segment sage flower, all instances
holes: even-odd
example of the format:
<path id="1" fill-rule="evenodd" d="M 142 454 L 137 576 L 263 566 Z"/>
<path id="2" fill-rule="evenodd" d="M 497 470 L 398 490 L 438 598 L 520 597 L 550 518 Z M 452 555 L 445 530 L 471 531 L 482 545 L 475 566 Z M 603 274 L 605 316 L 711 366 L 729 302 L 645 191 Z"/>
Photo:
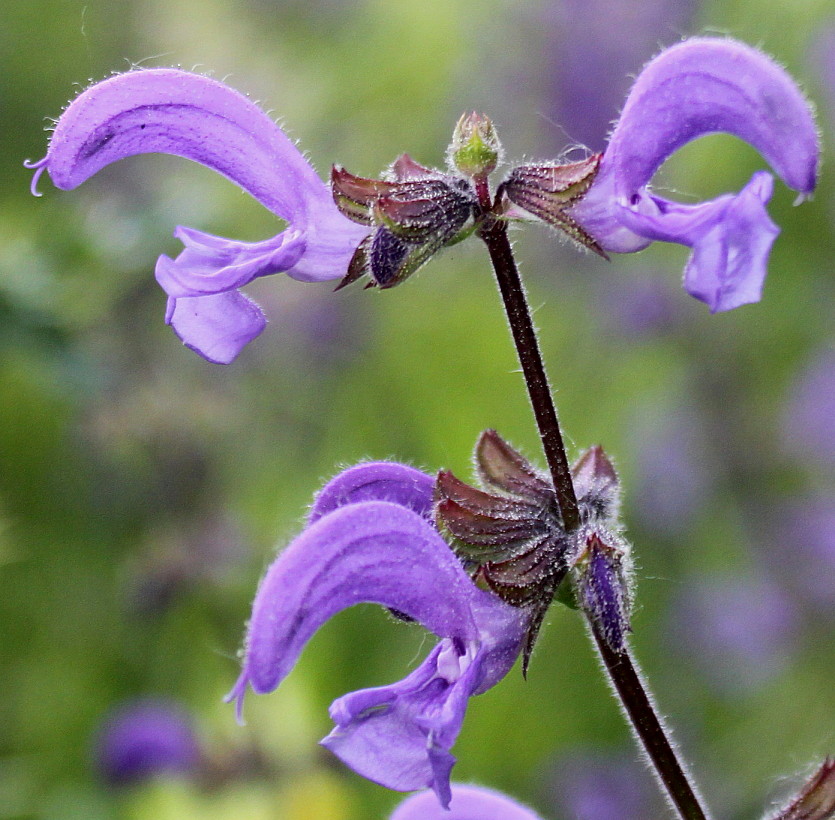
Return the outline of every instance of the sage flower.
<path id="1" fill-rule="evenodd" d="M 105 782 L 116 785 L 138 782 L 162 775 L 176 775 L 187 776 L 196 774 L 201 756 L 198 740 L 188 715 L 176 704 L 165 700 L 143 699 L 122 704 L 106 718 L 96 740 L 96 757 L 97 767 Z"/>
<path id="2" fill-rule="evenodd" d="M 799 192 L 799 201 L 809 196 L 816 186 L 819 152 L 818 136 L 811 107 L 791 77 L 770 58 L 754 48 L 730 39 L 695 37 L 663 51 L 643 69 L 632 88 L 610 138 L 591 190 L 573 207 L 572 216 L 607 252 L 637 252 L 656 240 L 679 243 L 693 249 L 684 273 L 684 286 L 689 293 L 707 304 L 712 312 L 728 310 L 761 299 L 769 250 L 779 231 L 764 208 L 772 194 L 773 176 L 758 170 L 741 192 L 694 204 L 681 204 L 653 194 L 647 185 L 660 166 L 683 145 L 705 134 L 725 131 L 746 141 L 759 151 L 786 185 Z"/>
<path id="3" fill-rule="evenodd" d="M 454 784 L 452 788 L 452 798 L 448 810 L 439 807 L 431 792 L 424 792 L 411 796 L 398 806 L 388 820 L 540 820 L 539 815 L 508 797 L 494 790 L 476 786 Z"/>
<path id="4" fill-rule="evenodd" d="M 233 362 L 244 346 L 263 331 L 266 321 L 262 310 L 239 290 L 256 278 L 280 272 L 300 281 L 315 282 L 343 276 L 356 247 L 367 231 L 344 218 L 335 206 L 329 189 L 287 135 L 257 106 L 241 94 L 215 79 L 175 69 L 142 69 L 116 75 L 87 89 L 68 106 L 56 124 L 46 157 L 28 166 L 36 170 L 33 193 L 40 175 L 46 170 L 56 187 L 70 191 L 109 164 L 135 154 L 166 153 L 191 159 L 228 177 L 289 225 L 272 239 L 252 243 L 219 237 L 181 226 L 174 233 L 186 248 L 174 259 L 161 255 L 156 266 L 156 279 L 168 296 L 166 319 L 185 344 L 213 363 Z"/>
<path id="5" fill-rule="evenodd" d="M 317 496 L 305 530 L 283 550 L 267 572 L 256 595 L 247 634 L 242 673 L 227 699 L 236 701 L 239 715 L 247 688 L 261 694 L 274 690 L 291 671 L 304 647 L 319 627 L 340 611 L 360 602 L 380 603 L 398 616 L 416 621 L 441 639 L 418 668 L 397 683 L 350 693 L 336 700 L 329 710 L 336 727 L 321 743 L 356 772 L 386 787 L 403 791 L 432 788 L 443 806 L 450 802 L 449 774 L 455 760 L 450 751 L 460 729 L 469 697 L 491 688 L 508 673 L 521 649 L 529 615 L 474 585 L 459 561 L 430 521 L 434 478 L 412 468 L 394 463 L 370 463 L 354 467 L 330 481 Z"/>

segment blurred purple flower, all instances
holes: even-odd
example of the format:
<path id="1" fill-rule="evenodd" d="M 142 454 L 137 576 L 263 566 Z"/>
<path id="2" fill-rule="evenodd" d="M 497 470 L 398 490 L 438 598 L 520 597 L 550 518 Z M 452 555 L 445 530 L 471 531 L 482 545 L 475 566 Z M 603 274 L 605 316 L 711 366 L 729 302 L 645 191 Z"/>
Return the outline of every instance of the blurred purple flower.
<path id="1" fill-rule="evenodd" d="M 686 530 L 704 507 L 710 493 L 710 453 L 707 440 L 701 429 L 701 419 L 685 405 L 674 408 L 643 407 L 636 415 L 632 429 L 633 446 L 636 463 L 636 481 L 633 491 L 635 507 L 644 525 L 655 533 L 678 534 Z"/>
<path id="2" fill-rule="evenodd" d="M 679 39 L 693 19 L 698 0 L 647 0 L 637 3 L 626 0 L 559 0 L 548 4 L 544 23 L 553 34 L 549 39 L 549 51 L 546 55 L 550 95 L 549 118 L 566 132 L 569 139 L 597 151 L 603 150 L 610 126 L 616 117 L 635 71 L 656 53 L 661 44 Z"/>
<path id="3" fill-rule="evenodd" d="M 807 52 L 810 67 L 820 80 L 819 87 L 823 94 L 826 105 L 826 112 L 829 117 L 830 124 L 835 124 L 835 15 L 825 23 L 816 27 L 814 36 Z"/>
<path id="4" fill-rule="evenodd" d="M 656 812 L 658 800 L 652 779 L 645 768 L 632 758 L 624 754 L 589 749 L 577 751 L 563 756 L 554 764 L 548 787 L 548 795 L 556 810 L 554 816 L 576 820 L 644 820 L 649 817 L 659 816 L 664 812 Z"/>
<path id="5" fill-rule="evenodd" d="M 687 581 L 672 603 L 672 636 L 676 650 L 684 657 L 696 659 L 698 668 L 716 687 L 730 694 L 755 690 L 781 672 L 792 651 L 797 630 L 797 611 L 779 586 L 763 578 L 738 575 L 700 576 Z"/>
<path id="6" fill-rule="evenodd" d="M 835 513 L 835 499 L 830 495 L 816 495 L 796 501 L 778 509 L 779 522 L 773 529 L 775 536 L 772 547 L 772 554 L 775 566 L 785 576 L 801 600 L 824 612 L 835 614 Z"/>
<path id="7" fill-rule="evenodd" d="M 389 820 L 540 820 L 539 816 L 529 809 L 497 791 L 477 786 L 453 784 L 451 790 L 451 802 L 447 810 L 439 805 L 432 792 L 423 792 L 410 797 L 400 804 L 390 816 Z"/>
<path id="8" fill-rule="evenodd" d="M 670 285 L 664 279 L 660 281 L 656 271 L 631 271 L 628 277 L 616 272 L 601 271 L 601 275 L 594 283 L 593 298 L 611 324 L 605 329 L 618 336 L 633 339 L 642 339 L 661 334 L 675 328 L 682 318 L 682 304 Z"/>
<path id="9" fill-rule="evenodd" d="M 826 349 L 816 355 L 792 386 L 784 417 L 784 440 L 788 450 L 811 464 L 831 471 L 835 466 L 835 349 Z"/>
<path id="10" fill-rule="evenodd" d="M 99 771 L 107 782 L 118 785 L 136 782 L 162 775 L 190 775 L 196 771 L 200 762 L 200 750 L 191 722 L 183 709 L 169 701 L 148 699 L 127 703 L 114 710 L 106 719 L 99 732 L 96 743 L 96 760 Z"/>
<path id="11" fill-rule="evenodd" d="M 819 146 L 812 110 L 792 78 L 764 53 L 731 39 L 693 38 L 663 51 L 642 70 L 630 92 L 601 161 L 600 170 L 590 191 L 572 210 L 572 215 L 607 251 L 621 253 L 640 251 L 654 241 L 676 242 L 693 248 L 684 273 L 685 290 L 708 305 L 712 312 L 728 310 L 761 299 L 769 250 L 779 230 L 764 208 L 772 193 L 773 177 L 765 171 L 757 171 L 743 191 L 693 205 L 677 203 L 652 194 L 647 185 L 663 162 L 685 144 L 705 134 L 725 131 L 748 142 L 758 150 L 787 185 L 807 197 L 814 189 L 817 177 Z"/>
<path id="12" fill-rule="evenodd" d="M 356 772 L 391 789 L 405 791 L 431 787 L 445 807 L 450 801 L 449 775 L 455 759 L 449 751 L 460 730 L 469 697 L 489 689 L 508 673 L 520 651 L 529 616 L 476 587 L 428 518 L 432 503 L 433 477 L 397 463 L 367 463 L 338 475 L 321 490 L 309 516 L 308 527 L 278 556 L 259 586 L 248 628 L 242 673 L 227 700 L 236 700 L 239 714 L 248 686 L 256 693 L 270 693 L 288 675 L 303 649 L 318 628 L 337 613 L 359 602 L 378 603 L 418 622 L 442 639 L 418 668 L 397 684 L 353 692 L 334 701 L 329 712 L 337 727 L 321 742 Z"/>
<path id="13" fill-rule="evenodd" d="M 333 203 L 330 191 L 286 134 L 249 99 L 216 80 L 174 69 L 133 70 L 87 88 L 62 114 L 51 137 L 47 157 L 29 166 L 37 170 L 32 189 L 45 169 L 58 189 L 71 190 L 112 162 L 140 153 L 169 153 L 199 162 L 231 179 L 290 225 L 273 239 L 252 243 L 225 239 L 180 226 L 174 234 L 186 247 L 175 260 L 163 255 L 156 264 L 156 279 L 168 295 L 166 319 L 187 346 L 214 363 L 229 363 L 265 328 L 266 320 L 260 308 L 238 290 L 256 278 L 281 272 L 301 281 L 314 282 L 342 277 L 365 230 L 343 217 Z"/>

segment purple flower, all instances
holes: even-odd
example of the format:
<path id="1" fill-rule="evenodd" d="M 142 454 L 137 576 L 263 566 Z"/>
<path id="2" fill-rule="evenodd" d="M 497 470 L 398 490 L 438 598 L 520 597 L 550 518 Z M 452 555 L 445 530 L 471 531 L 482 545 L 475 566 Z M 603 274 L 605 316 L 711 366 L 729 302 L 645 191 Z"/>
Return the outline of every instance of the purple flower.
<path id="1" fill-rule="evenodd" d="M 809 466 L 817 466 L 830 474 L 835 466 L 835 350 L 827 349 L 818 352 L 791 387 L 790 398 L 784 417 L 783 437 L 788 450 L 800 457 Z"/>
<path id="2" fill-rule="evenodd" d="M 481 787 L 455 784 L 451 790 L 451 802 L 448 809 L 441 808 L 431 792 L 423 792 L 409 797 L 395 809 L 388 820 L 541 820 L 537 814 L 497 791 Z"/>
<path id="3" fill-rule="evenodd" d="M 774 178 L 765 171 L 757 171 L 742 191 L 688 206 L 653 195 L 646 185 L 666 159 L 691 140 L 710 133 L 727 132 L 753 144 L 787 185 L 801 193 L 801 199 L 812 193 L 816 183 L 819 145 L 811 108 L 790 76 L 767 56 L 748 46 L 729 39 L 693 38 L 665 50 L 645 67 L 633 86 L 606 148 L 597 178 L 585 198 L 573 208 L 573 217 L 608 251 L 621 253 L 639 251 L 655 240 L 674 242 L 693 248 L 684 273 L 684 286 L 691 295 L 707 303 L 712 312 L 728 310 L 761 299 L 768 254 L 779 229 L 769 218 L 765 206 L 771 195 Z"/>
<path id="4" fill-rule="evenodd" d="M 428 518 L 432 500 L 433 478 L 417 470 L 396 463 L 369 463 L 352 468 L 330 481 L 317 496 L 306 529 L 278 556 L 259 586 L 248 628 L 242 673 L 227 700 L 237 700 L 239 715 L 248 686 L 256 693 L 270 693 L 288 675 L 305 645 L 320 626 L 337 613 L 359 602 L 376 602 L 416 621 L 442 639 L 419 667 L 396 684 L 353 692 L 334 701 L 329 713 L 337 726 L 321 743 L 362 776 L 399 791 L 431 787 L 445 807 L 450 801 L 449 773 L 456 759 L 449 753 L 460 729 L 469 697 L 491 688 L 510 670 L 521 648 L 529 616 L 475 586 Z"/>
<path id="5" fill-rule="evenodd" d="M 630 73 L 656 53 L 660 44 L 678 39 L 694 15 L 697 0 L 643 0 L 639 4 L 617 0 L 559 0 L 547 4 L 543 22 L 549 28 L 548 50 L 545 57 L 549 64 L 549 118 L 571 139 L 598 151 L 602 149 L 606 136 L 628 90 Z"/>
<path id="6" fill-rule="evenodd" d="M 777 508 L 774 512 L 775 523 L 772 529 L 771 553 L 774 566 L 789 583 L 802 601 L 829 618 L 835 617 L 835 586 L 832 581 L 835 576 L 835 500 L 832 493 L 820 493 L 802 497 Z"/>
<path id="7" fill-rule="evenodd" d="M 548 790 L 558 817 L 572 818 L 576 820 L 641 820 L 645 818 L 665 816 L 656 804 L 657 799 L 652 780 L 645 768 L 630 755 L 599 749 L 580 749 L 560 757 L 553 766 Z"/>
<path id="8" fill-rule="evenodd" d="M 272 239 L 251 243 L 217 237 L 181 226 L 174 233 L 186 247 L 175 260 L 161 255 L 156 266 L 156 279 L 168 295 L 166 319 L 187 346 L 214 363 L 229 363 L 264 329 L 266 320 L 260 308 L 238 290 L 258 277 L 283 272 L 300 281 L 313 282 L 343 277 L 357 244 L 368 231 L 344 218 L 334 205 L 329 189 L 285 133 L 250 100 L 216 80 L 174 69 L 133 70 L 87 88 L 62 114 L 52 135 L 46 158 L 29 165 L 36 170 L 33 190 L 42 171 L 47 170 L 54 184 L 65 191 L 75 188 L 106 165 L 129 156 L 144 153 L 167 153 L 185 157 L 223 174 L 288 223 L 288 227 Z"/>
<path id="9" fill-rule="evenodd" d="M 688 658 L 698 659 L 699 667 L 713 684 L 729 693 L 752 692 L 781 672 L 789 658 L 797 636 L 798 614 L 792 602 L 780 587 L 765 578 L 724 575 L 714 575 L 709 577 L 701 576 L 690 581 L 675 599 L 673 608 L 674 636 L 677 650 Z"/>
<path id="10" fill-rule="evenodd" d="M 107 718 L 97 738 L 96 757 L 99 770 L 106 781 L 113 784 L 123 784 L 140 781 L 163 774 L 189 774 L 197 769 L 200 759 L 200 752 L 194 731 L 185 712 L 175 704 L 160 700 L 140 700 L 120 706 Z"/>

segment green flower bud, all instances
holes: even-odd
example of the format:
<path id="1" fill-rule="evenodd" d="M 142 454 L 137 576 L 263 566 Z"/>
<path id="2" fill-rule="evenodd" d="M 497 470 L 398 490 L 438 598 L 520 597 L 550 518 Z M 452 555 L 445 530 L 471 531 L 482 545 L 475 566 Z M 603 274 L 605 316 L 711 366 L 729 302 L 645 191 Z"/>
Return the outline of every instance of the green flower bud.
<path id="1" fill-rule="evenodd" d="M 448 150 L 448 160 L 450 167 L 468 177 L 485 177 L 494 171 L 501 158 L 502 149 L 491 120 L 485 115 L 473 112 L 461 116 L 454 130 L 452 141 Z"/>

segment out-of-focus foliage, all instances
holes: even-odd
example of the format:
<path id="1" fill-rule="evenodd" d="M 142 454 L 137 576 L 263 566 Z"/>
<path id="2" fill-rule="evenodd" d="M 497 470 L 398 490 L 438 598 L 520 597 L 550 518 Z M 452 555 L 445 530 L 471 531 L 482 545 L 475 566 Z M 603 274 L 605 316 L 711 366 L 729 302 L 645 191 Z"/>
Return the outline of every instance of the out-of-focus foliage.
<path id="1" fill-rule="evenodd" d="M 494 117 L 510 158 L 549 157 L 580 138 L 560 125 L 560 112 L 587 102 L 565 79 L 637 71 L 654 47 L 687 33 L 726 32 L 775 54 L 817 101 L 825 146 L 835 125 L 835 27 L 827 0 L 742 0 L 676 4 L 629 40 L 631 0 L 590 1 L 581 20 L 558 0 L 499 2 L 292 0 L 36 0 L 5 4 L 0 42 L 0 666 L 0 817 L 4 820 L 226 820 L 361 820 L 386 816 L 399 797 L 342 770 L 315 743 L 328 729 L 327 704 L 346 690 L 398 680 L 427 647 L 419 632 L 368 607 L 344 613 L 322 631 L 277 694 L 249 699 L 245 729 L 219 700 L 237 678 L 236 654 L 259 576 L 276 549 L 293 534 L 320 480 L 358 459 L 390 457 L 467 476 L 470 450 L 480 430 L 492 426 L 538 461 L 535 431 L 485 255 L 474 241 L 446 251 L 409 284 L 385 293 L 300 284 L 275 276 L 250 289 L 273 321 L 233 367 L 212 366 L 185 349 L 162 323 L 164 297 L 151 276 L 158 253 L 176 254 L 175 223 L 254 240 L 276 233 L 272 215 L 206 170 L 169 157 L 139 157 L 108 169 L 73 193 L 58 192 L 42 180 L 43 199 L 30 198 L 23 162 L 45 152 L 44 126 L 86 82 L 133 65 L 182 65 L 222 77 L 272 110 L 325 174 L 333 161 L 372 176 L 403 150 L 425 164 L 438 164 L 460 111 L 480 109 Z M 835 559 L 832 420 L 835 199 L 827 155 L 819 194 L 799 209 L 779 186 L 770 211 L 781 228 L 763 303 L 712 317 L 676 285 L 687 251 L 661 247 L 607 264 L 559 245 L 545 229 L 517 233 L 516 242 L 572 451 L 601 442 L 622 472 L 628 522 L 639 565 L 635 649 L 717 816 L 750 819 L 782 788 L 776 780 L 831 752 L 835 730 L 833 566 Z M 653 791 L 575 613 L 553 607 L 525 682 L 518 673 L 473 703 L 457 747 L 457 778 L 506 790 L 547 816 L 609 817 L 583 789 L 616 761 L 629 801 L 652 800 Z M 121 700 L 148 696 L 176 699 L 191 712 L 208 764 L 200 778 L 112 790 L 96 779 L 91 745 L 102 718 Z M 688 147 L 663 170 L 664 184 L 684 197 L 737 189 L 761 163 L 751 148 L 716 136 Z M 619 51 L 611 57 L 588 16 L 594 6 L 602 20 L 618 19 Z"/>

